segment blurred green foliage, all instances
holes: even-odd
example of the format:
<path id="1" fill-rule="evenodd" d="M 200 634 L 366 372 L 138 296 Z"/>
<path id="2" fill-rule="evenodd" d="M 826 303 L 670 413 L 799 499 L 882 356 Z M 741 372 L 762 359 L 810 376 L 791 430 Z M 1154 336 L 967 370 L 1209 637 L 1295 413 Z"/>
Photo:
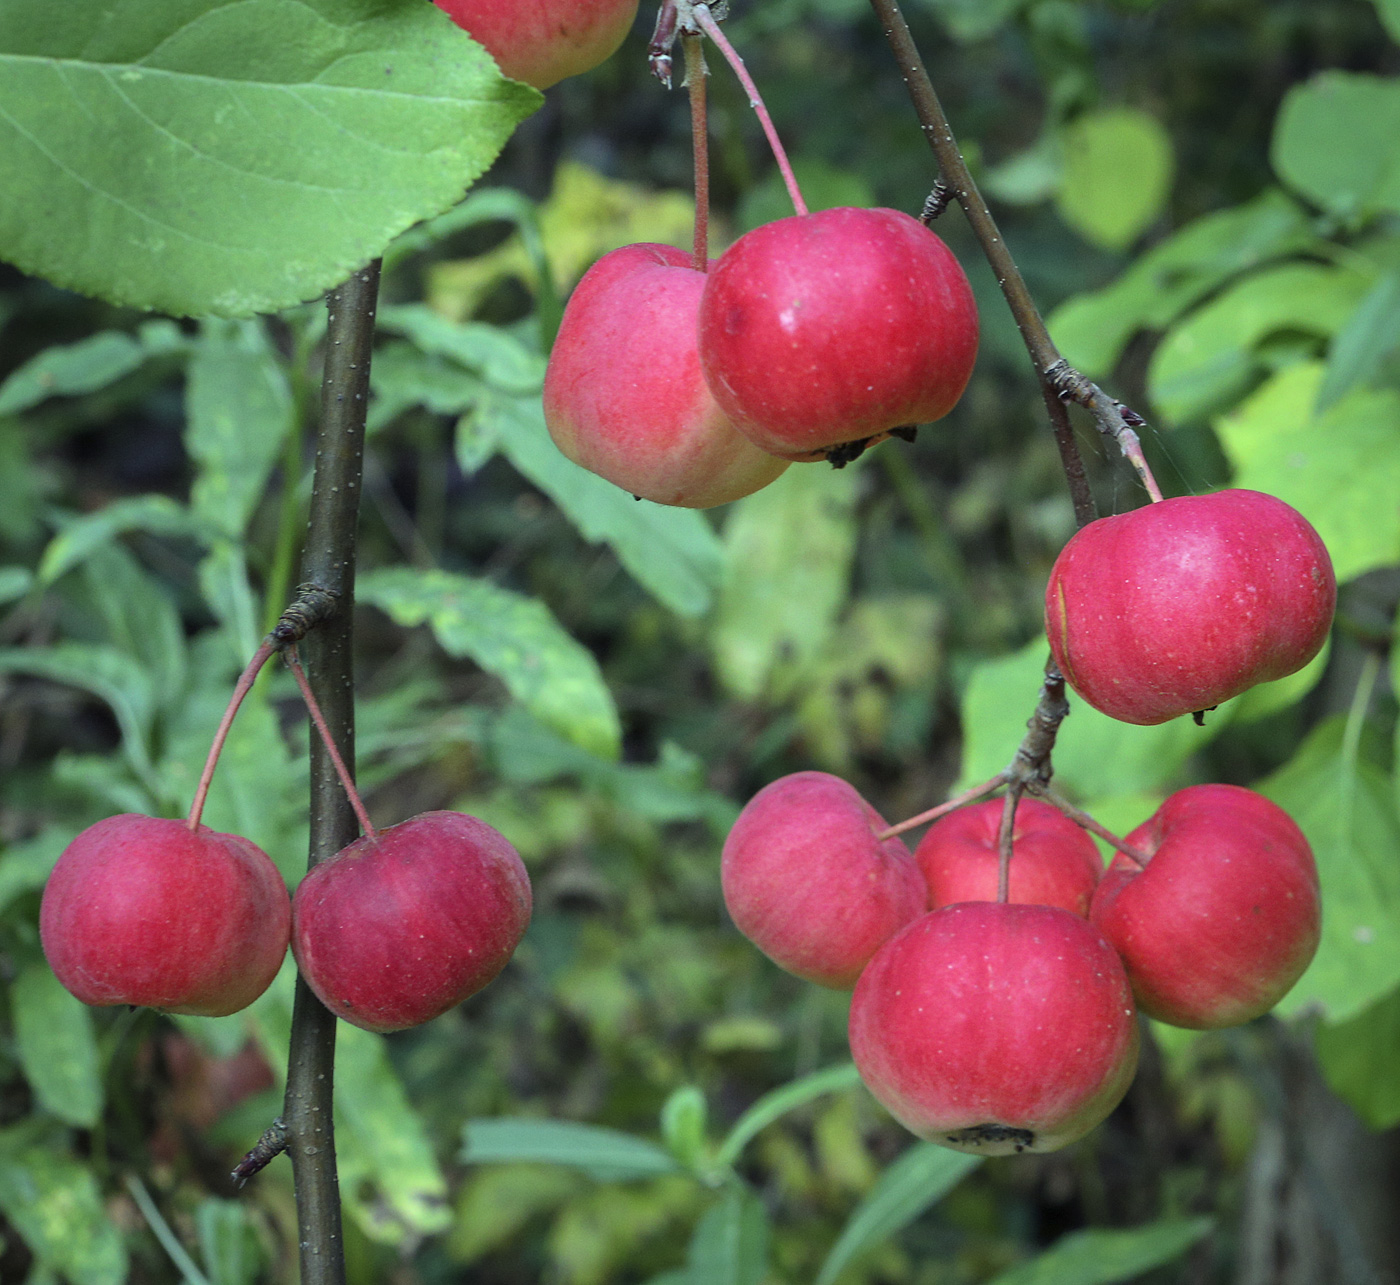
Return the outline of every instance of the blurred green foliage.
<path id="1" fill-rule="evenodd" d="M 560 458 L 544 432 L 538 388 L 563 297 L 594 257 L 635 239 L 687 244 L 693 207 L 686 103 L 645 76 L 645 16 L 617 59 L 552 91 L 464 202 L 406 232 L 387 251 L 362 519 L 359 759 L 373 815 L 387 823 L 429 807 L 461 807 L 504 829 L 531 868 L 537 913 L 514 963 L 491 988 L 429 1026 L 384 1039 L 342 1025 L 335 1100 L 353 1282 L 979 1285 L 983 1282 L 1267 1279 L 1271 1239 L 1316 1237 L 1320 1278 L 1395 1271 L 1394 1228 L 1369 1214 L 1365 1191 L 1396 1194 L 1373 1170 L 1400 1118 L 1400 777 L 1396 777 L 1400 497 L 1400 15 L 1393 0 L 909 0 L 909 17 L 961 141 L 1065 355 L 1152 420 L 1145 446 L 1169 493 L 1235 483 L 1279 493 L 1324 532 L 1345 583 L 1327 658 L 1192 725 L 1129 729 L 1076 703 L 1056 756 L 1059 783 L 1114 829 L 1129 830 L 1176 786 L 1205 778 L 1258 785 L 1291 811 L 1316 845 L 1327 904 L 1325 947 L 1277 1021 L 1208 1036 L 1159 1028 L 1129 1100 L 1104 1127 L 1062 1155 L 978 1162 L 907 1138 L 857 1085 L 845 1060 L 844 998 L 780 975 L 728 925 L 718 889 L 718 847 L 744 798 L 782 772 L 817 766 L 849 776 L 889 817 L 910 815 L 1004 766 L 1019 740 L 1044 664 L 1040 594 L 1074 520 L 1020 341 L 956 209 L 938 223 L 973 277 L 985 328 L 979 372 L 952 416 L 839 472 L 806 465 L 725 511 L 700 515 L 638 502 Z M 155 320 L 7 270 L 0 295 L 0 1281 L 291 1282 L 297 1238 L 289 1172 L 279 1161 L 236 1194 L 225 1174 L 277 1113 L 290 1016 L 290 967 L 251 1010 L 216 1020 L 84 1009 L 46 971 L 36 933 L 39 889 L 71 834 L 114 809 L 182 813 L 234 676 L 288 596 L 303 521 L 323 315 L 311 304 L 259 319 Z M 861 0 L 735 0 L 729 29 L 762 86 L 813 205 L 871 201 L 917 211 L 936 175 L 879 30 Z M 216 777 L 205 820 L 258 841 L 294 884 L 306 854 L 306 738 L 287 676 L 269 673 L 244 707 Z M 716 240 L 787 211 L 744 95 L 711 57 Z M 440 176 L 382 171 L 327 144 L 258 135 L 246 147 L 358 172 L 380 238 L 445 204 Z M 46 228 L 31 188 L 0 193 L 0 253 L 80 243 L 81 210 Z M 254 257 L 280 271 L 299 233 L 186 178 L 194 216 L 262 220 Z M 1086 423 L 1081 438 L 1103 512 L 1140 501 L 1127 469 L 1100 451 Z M 456 42 L 444 23 L 404 13 L 392 39 Z M 393 127 L 419 144 L 443 124 L 419 105 Z M 151 258 L 98 265 L 167 291 Z M 447 176 L 453 194 L 485 163 L 465 141 Z M 218 296 L 202 312 L 267 308 L 269 295 Z M 371 232 L 339 223 L 320 250 L 370 244 Z M 0 67 L 31 65 L 23 43 L 0 33 Z M 108 291 L 188 312 L 192 295 Z M 0 14 L 36 21 L 33 0 L 0 0 Z M 319 287 L 289 273 L 286 299 Z M 421 183 L 411 210 L 390 189 Z"/>

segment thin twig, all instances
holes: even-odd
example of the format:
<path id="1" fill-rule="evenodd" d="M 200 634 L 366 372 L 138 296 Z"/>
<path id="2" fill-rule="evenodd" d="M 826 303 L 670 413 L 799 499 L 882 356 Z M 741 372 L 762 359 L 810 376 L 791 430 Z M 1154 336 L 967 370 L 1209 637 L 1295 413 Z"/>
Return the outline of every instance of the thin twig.
<path id="1" fill-rule="evenodd" d="M 1090 411 L 1100 432 L 1116 445 L 1135 470 L 1153 502 L 1161 502 L 1163 496 L 1143 452 L 1137 429 L 1145 426 L 1146 422 L 1132 409 L 1112 398 L 1062 358 L 1044 374 L 1063 401 L 1073 401 Z"/>
<path id="2" fill-rule="evenodd" d="M 187 821 L 188 828 L 193 831 L 199 830 L 200 821 L 217 763 L 227 739 L 237 712 L 267 661 L 278 647 L 270 635 L 258 648 L 240 676 L 217 728 L 196 789 Z"/>
<path id="3" fill-rule="evenodd" d="M 685 33 L 682 38 L 691 120 L 695 202 L 693 258 L 695 270 L 707 273 L 709 262 L 708 243 L 709 193 L 708 129 L 706 94 L 708 72 L 703 51 L 703 41 L 698 34 Z"/>
<path id="4" fill-rule="evenodd" d="M 310 718 L 365 835 L 372 839 L 378 836 L 370 820 L 353 778 L 332 737 L 319 705 L 307 679 L 295 646 L 286 648 L 284 658 L 296 681 Z"/>
<path id="5" fill-rule="evenodd" d="M 877 837 L 881 843 L 928 822 L 932 822 L 957 809 L 977 801 L 1001 788 L 1009 779 L 1007 773 L 1002 772 L 992 778 L 957 795 L 946 802 L 890 827 L 880 833 Z"/>
<path id="6" fill-rule="evenodd" d="M 1149 854 L 1132 845 L 1103 826 L 1090 815 L 1077 807 L 1056 792 L 1046 787 L 1032 790 L 1039 797 L 1049 803 L 1077 825 L 1102 839 L 1142 868 L 1146 868 L 1150 858 Z"/>
<path id="7" fill-rule="evenodd" d="M 1009 787 L 1004 800 L 998 835 L 998 883 L 997 902 L 1004 905 L 1009 901 L 1009 877 L 1014 845 L 1014 830 L 1016 813 L 1024 787 L 1014 781 Z"/>

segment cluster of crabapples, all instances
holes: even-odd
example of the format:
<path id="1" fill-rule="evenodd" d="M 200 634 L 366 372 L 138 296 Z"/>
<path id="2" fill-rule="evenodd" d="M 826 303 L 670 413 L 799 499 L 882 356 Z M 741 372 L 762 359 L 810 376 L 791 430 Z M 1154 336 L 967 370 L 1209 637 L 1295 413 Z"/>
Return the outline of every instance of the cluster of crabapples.
<path id="1" fill-rule="evenodd" d="M 270 986 L 290 945 L 302 975 L 326 1008 L 357 1026 L 382 1033 L 416 1026 L 445 1012 L 491 982 L 510 958 L 529 923 L 532 902 L 529 878 L 515 848 L 493 827 L 462 812 L 432 811 L 359 838 L 309 871 L 292 897 L 271 859 L 249 840 L 182 820 L 127 814 L 106 818 L 79 834 L 61 855 L 43 893 L 40 916 L 41 943 L 54 974 L 71 993 L 88 1004 L 145 1006 L 173 1013 L 222 1017 L 248 1006 Z"/>
<path id="2" fill-rule="evenodd" d="M 782 968 L 818 984 L 853 989 L 849 1032 L 853 1057 L 869 1090 L 913 1133 L 954 1148 L 990 1154 L 1055 1149 L 1085 1134 L 1114 1108 L 1133 1078 L 1138 1052 L 1137 1013 L 1193 1030 L 1238 1025 L 1271 1010 L 1307 968 L 1318 945 L 1321 915 L 1317 869 L 1307 838 L 1283 810 L 1261 795 L 1233 785 L 1203 784 L 1180 789 L 1124 840 L 1107 871 L 1085 831 L 1050 804 L 1027 796 L 1016 807 L 1004 899 L 1000 894 L 1002 799 L 952 810 L 932 824 L 912 854 L 851 784 L 822 772 L 802 772 L 774 781 L 748 802 L 725 843 L 721 871 L 726 905 L 740 930 Z M 1046 597 L 1046 627 L 1056 662 L 1086 702 L 1123 721 L 1148 725 L 1208 709 L 1256 684 L 1294 672 L 1320 652 L 1335 606 L 1335 582 L 1326 549 L 1306 520 L 1273 496 L 1229 490 L 1155 504 L 1087 525 L 1065 548 L 1052 571 Z"/>

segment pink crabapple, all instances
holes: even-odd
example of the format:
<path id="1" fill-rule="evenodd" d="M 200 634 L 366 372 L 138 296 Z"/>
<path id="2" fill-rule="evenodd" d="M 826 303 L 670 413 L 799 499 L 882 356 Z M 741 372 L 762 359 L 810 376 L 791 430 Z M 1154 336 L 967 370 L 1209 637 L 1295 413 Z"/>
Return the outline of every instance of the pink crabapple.
<path id="1" fill-rule="evenodd" d="M 893 934 L 926 909 L 927 890 L 906 846 L 897 838 L 879 839 L 886 823 L 849 783 L 826 772 L 806 771 L 784 776 L 760 790 L 745 806 L 724 843 L 721 862 L 722 888 L 728 911 L 741 932 L 781 968 L 800 977 L 836 989 L 850 988 L 875 951 Z"/>
<path id="2" fill-rule="evenodd" d="M 787 467 L 786 462 L 764 452 L 740 435 L 717 405 L 701 373 L 696 344 L 696 315 L 707 275 L 693 268 L 690 254 L 666 245 L 636 244 L 610 252 L 591 267 L 571 294 L 550 358 L 544 386 L 544 416 L 554 442 L 565 456 L 639 497 L 670 505 L 703 508 L 733 501 L 768 484 Z"/>

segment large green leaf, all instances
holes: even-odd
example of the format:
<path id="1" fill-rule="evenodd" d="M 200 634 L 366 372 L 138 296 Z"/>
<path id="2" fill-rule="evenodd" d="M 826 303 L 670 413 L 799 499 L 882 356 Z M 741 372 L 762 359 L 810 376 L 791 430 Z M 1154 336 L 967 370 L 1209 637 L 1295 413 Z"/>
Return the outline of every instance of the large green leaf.
<path id="1" fill-rule="evenodd" d="M 1273 165 L 1279 176 L 1324 209 L 1348 219 L 1361 217 L 1379 210 L 1400 210 L 1400 154 L 1394 142 L 1400 135 L 1400 81 L 1364 74 L 1328 70 L 1289 91 L 1278 114 L 1271 150 Z"/>
<path id="2" fill-rule="evenodd" d="M 1394 40 L 1400 41 L 1400 0 L 1376 0 L 1376 7 L 1383 24 Z"/>
<path id="3" fill-rule="evenodd" d="M 379 328 L 405 335 L 422 353 L 447 358 L 478 374 L 489 383 L 507 393 L 522 394 L 538 393 L 542 389 L 546 360 L 500 327 L 479 323 L 454 321 L 423 305 L 409 304 L 383 307 L 377 317 Z"/>
<path id="4" fill-rule="evenodd" d="M 513 696 L 538 718 L 594 754 L 615 759 L 620 749 L 621 731 L 618 713 L 593 656 L 563 630 L 545 605 L 482 580 L 441 571 L 399 568 L 374 571 L 361 579 L 358 596 L 386 611 L 399 624 L 411 626 L 428 622 L 440 644 L 451 656 L 468 657 L 503 681 Z"/>
<path id="5" fill-rule="evenodd" d="M 764 1094 L 743 1113 L 733 1126 L 718 1150 L 716 1160 L 722 1164 L 733 1164 L 750 1140 L 762 1130 L 785 1114 L 820 1096 L 850 1088 L 861 1082 L 854 1063 L 847 1062 L 809 1074 Z"/>
<path id="6" fill-rule="evenodd" d="M 62 1120 L 81 1127 L 92 1128 L 100 1117 L 103 1097 L 100 1067 L 90 1009 L 66 990 L 43 961 L 37 959 L 24 968 L 15 979 L 10 992 L 15 1035 L 21 1066 L 39 1104 Z"/>
<path id="7" fill-rule="evenodd" d="M 1349 1103 L 1372 1129 L 1386 1129 L 1400 1122 L 1400 990 L 1393 991 L 1355 1017 L 1340 1023 L 1319 1025 L 1315 1031 L 1315 1047 L 1326 1079 L 1335 1092 Z"/>
<path id="8" fill-rule="evenodd" d="M 141 531 L 156 535 L 203 540 L 212 537 L 212 533 L 192 516 L 188 509 L 163 494 L 148 494 L 115 501 L 94 512 L 67 521 L 45 550 L 38 569 L 38 577 L 42 583 L 51 583 L 123 533 Z"/>
<path id="9" fill-rule="evenodd" d="M 182 335 L 172 322 L 162 320 L 143 323 L 135 337 L 123 331 L 103 331 L 75 343 L 47 348 L 10 375 L 0 386 L 0 415 L 17 414 L 53 396 L 73 396 L 100 390 L 140 367 L 148 357 L 178 351 L 186 345 Z"/>
<path id="10" fill-rule="evenodd" d="M 462 453 L 465 436 L 468 455 L 475 451 L 472 430 L 488 433 L 514 467 L 555 501 L 585 540 L 608 543 L 625 569 L 658 600 L 680 615 L 697 616 L 709 609 L 720 577 L 720 546 L 708 519 L 699 511 L 658 505 L 635 497 L 563 457 L 549 437 L 539 397 L 507 397 L 499 394 L 483 397 L 474 416 L 466 418 L 459 429 L 458 450 Z"/>
<path id="11" fill-rule="evenodd" d="M 1385 360 L 1400 348 L 1400 270 L 1391 269 L 1380 277 L 1335 337 L 1329 354 L 1326 378 L 1318 394 L 1318 410 L 1326 410 L 1354 387 L 1368 383 L 1381 369 Z"/>
<path id="12" fill-rule="evenodd" d="M 492 160 L 517 123 L 542 101 L 536 91 L 503 79 L 485 52 L 432 5 L 365 0 L 100 0 L 55 11 L 49 0 L 3 0 L 0 46 L 0 169 L 7 177 L 0 209 L 0 254 L 28 272 L 113 301 L 182 314 L 252 315 L 317 296 L 381 251 L 394 235 L 451 205 Z"/>
<path id="13" fill-rule="evenodd" d="M 54 1146 L 12 1144 L 10 1139 L 0 1134 L 0 1210 L 42 1266 L 60 1274 L 72 1285 L 120 1285 L 127 1280 L 128 1258 L 120 1233 L 109 1219 L 91 1169 Z"/>
<path id="14" fill-rule="evenodd" d="M 1068 360 L 1084 373 L 1096 379 L 1108 374 L 1131 336 L 1140 329 L 1164 329 L 1186 309 L 1235 274 L 1305 248 L 1316 239 L 1307 216 L 1298 204 L 1276 189 L 1269 189 L 1247 204 L 1209 214 L 1190 223 L 1136 259 L 1115 282 L 1101 290 L 1075 296 L 1055 310 L 1048 320 L 1053 338 Z"/>
<path id="15" fill-rule="evenodd" d="M 687 1267 L 692 1285 L 759 1285 L 766 1275 L 769 1226 L 763 1202 L 745 1185 L 735 1182 L 728 1187 L 718 1201 L 707 1210 L 698 1223 L 690 1244 Z"/>
<path id="16" fill-rule="evenodd" d="M 981 1157 L 953 1151 L 925 1141 L 908 1148 L 884 1173 L 853 1212 L 820 1269 L 814 1285 L 831 1285 L 845 1268 L 866 1252 L 902 1230 L 938 1201 L 964 1177 L 983 1162 Z"/>
<path id="17" fill-rule="evenodd" d="M 768 486 L 734 504 L 724 530 L 724 577 L 712 640 L 718 672 L 728 690 L 749 701 L 766 694 L 780 668 L 790 673 L 819 656 L 830 638 L 846 596 L 856 541 L 855 504 L 860 470 L 850 467 L 838 471 L 818 466 L 790 468 Z"/>
<path id="18" fill-rule="evenodd" d="M 1063 1237 L 1046 1252 L 995 1277 L 991 1285 L 1104 1285 L 1133 1278 L 1180 1256 L 1211 1230 L 1212 1220 L 1203 1218 L 1171 1219 L 1124 1231 L 1085 1230 Z"/>
<path id="19" fill-rule="evenodd" d="M 1245 391 L 1262 368 L 1255 348 L 1271 335 L 1296 333 L 1327 338 L 1344 324 L 1373 282 L 1371 277 L 1354 269 L 1311 263 L 1289 263 L 1252 274 L 1187 317 L 1156 350 L 1149 371 L 1149 388 L 1154 404 L 1163 415 L 1178 423 L 1198 418 Z"/>
<path id="20" fill-rule="evenodd" d="M 1075 118 L 1063 131 L 1063 168 L 1057 200 L 1058 210 L 1067 223 L 1092 243 L 1112 251 L 1124 251 L 1162 214 L 1170 189 L 1175 164 L 1170 136 L 1155 117 L 1136 109 L 1118 107 L 1090 111 Z"/>
<path id="21" fill-rule="evenodd" d="M 1337 717 L 1316 729 L 1287 764 L 1257 788 L 1289 812 L 1306 834 L 1318 864 L 1324 909 L 1321 944 L 1312 965 L 1279 1006 L 1281 1014 L 1320 1009 L 1328 1021 L 1339 1022 L 1351 1018 L 1400 985 L 1400 825 L 1387 777 L 1360 757 L 1345 738 L 1343 720 Z"/>
<path id="22" fill-rule="evenodd" d="M 601 1180 L 612 1181 L 649 1177 L 677 1170 L 677 1160 L 658 1145 L 619 1131 L 562 1120 L 512 1118 L 469 1120 L 466 1126 L 460 1159 L 467 1163 L 538 1162 L 577 1168 Z"/>
<path id="23" fill-rule="evenodd" d="M 193 514 L 228 538 L 240 540 L 293 423 L 294 412 L 291 390 L 284 370 L 271 348 L 262 324 L 254 322 L 206 321 L 188 369 L 186 389 L 186 448 L 197 469 L 190 500 Z"/>
<path id="24" fill-rule="evenodd" d="M 1322 363 L 1310 362 L 1289 366 L 1263 385 L 1232 414 L 1216 421 L 1215 429 L 1235 471 L 1235 484 L 1275 495 L 1297 508 L 1315 527 L 1327 545 L 1339 582 L 1400 559 L 1400 508 L 1394 500 L 1400 493 L 1400 394 L 1393 390 L 1355 389 L 1320 415 L 1313 410 L 1324 375 Z"/>

